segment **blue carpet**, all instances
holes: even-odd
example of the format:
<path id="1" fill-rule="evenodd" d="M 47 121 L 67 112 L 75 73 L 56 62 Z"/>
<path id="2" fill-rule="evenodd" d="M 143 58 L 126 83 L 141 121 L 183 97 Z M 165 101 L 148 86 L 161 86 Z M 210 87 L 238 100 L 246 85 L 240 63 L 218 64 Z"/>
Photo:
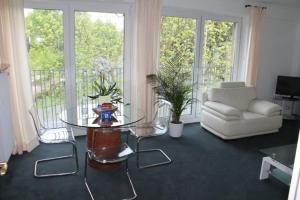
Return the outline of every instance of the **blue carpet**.
<path id="1" fill-rule="evenodd" d="M 138 199 L 143 200 L 258 200 L 287 200 L 289 187 L 274 179 L 270 179 L 263 181 L 258 180 L 262 156 L 259 149 L 293 143 L 297 142 L 299 124 L 295 121 L 285 121 L 279 133 L 227 141 L 222 140 L 202 128 L 199 123 L 186 125 L 184 129 L 183 138 L 173 139 L 166 135 L 142 141 L 141 147 L 160 147 L 173 159 L 173 163 L 169 165 L 150 169 L 137 170 L 134 157 L 130 158 L 129 165 L 132 178 L 138 194 Z M 30 153 L 20 156 L 13 156 L 9 162 L 9 169 L 7 175 L 0 177 L 0 200 L 90 200 L 89 196 L 84 186 L 83 177 L 83 165 L 85 146 L 85 137 L 78 137 L 79 158 L 81 170 L 79 175 L 44 179 L 37 179 L 33 178 L 34 161 L 45 157 L 70 153 L 72 148 L 67 145 L 41 145 Z M 130 195 L 130 188 L 123 167 L 112 170 L 96 170 L 89 168 L 89 180 L 96 199 L 120 199 Z M 50 165 L 44 166 L 45 170 L 58 169 L 69 169 L 72 161 L 59 161 Z M 160 161 L 159 155 L 145 155 L 141 162 Z M 133 145 L 133 137 L 129 144 Z"/>

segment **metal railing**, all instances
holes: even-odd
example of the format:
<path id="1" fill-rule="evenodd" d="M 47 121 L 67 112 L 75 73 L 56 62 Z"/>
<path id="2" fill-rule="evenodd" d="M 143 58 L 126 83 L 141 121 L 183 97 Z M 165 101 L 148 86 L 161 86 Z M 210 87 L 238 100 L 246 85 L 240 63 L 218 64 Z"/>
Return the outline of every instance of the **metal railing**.
<path id="1" fill-rule="evenodd" d="M 65 79 L 65 73 L 63 69 L 50 69 L 48 70 L 32 70 L 31 76 L 32 84 L 32 88 L 34 100 L 40 117 L 45 126 L 50 127 L 60 127 L 65 125 L 59 118 L 60 114 L 66 110 Z M 77 69 L 76 72 L 77 106 L 77 117 L 81 118 L 85 117 L 89 109 L 96 106 L 98 104 L 97 100 L 93 100 L 87 97 L 89 95 L 94 95 L 95 91 L 92 86 L 94 81 L 98 79 L 99 75 L 92 69 Z M 111 79 L 116 82 L 118 87 L 123 91 L 123 68 L 111 68 Z"/>
<path id="2" fill-rule="evenodd" d="M 66 110 L 65 79 L 65 73 L 63 69 L 50 69 L 48 70 L 32 70 L 31 76 L 32 82 L 32 89 L 35 103 L 38 109 L 38 113 L 45 126 L 50 127 L 55 127 L 64 126 L 64 123 L 59 119 L 59 115 Z M 77 102 L 77 118 L 81 119 L 86 117 L 93 107 L 94 107 L 98 104 L 98 100 L 93 100 L 87 97 L 89 95 L 94 95 L 95 92 L 92 86 L 94 81 L 98 79 L 98 75 L 94 69 L 85 68 L 87 69 L 76 69 L 76 84 L 77 94 L 76 98 Z M 204 73 L 198 89 L 198 94 L 207 91 L 207 89 L 213 86 L 218 82 L 223 80 L 216 76 L 217 72 Z M 111 79 L 116 82 L 118 87 L 123 93 L 123 68 L 111 68 Z M 225 73 L 223 77 L 230 80 L 231 74 L 231 70 Z M 191 105 L 182 113 L 185 114 L 191 114 Z"/>

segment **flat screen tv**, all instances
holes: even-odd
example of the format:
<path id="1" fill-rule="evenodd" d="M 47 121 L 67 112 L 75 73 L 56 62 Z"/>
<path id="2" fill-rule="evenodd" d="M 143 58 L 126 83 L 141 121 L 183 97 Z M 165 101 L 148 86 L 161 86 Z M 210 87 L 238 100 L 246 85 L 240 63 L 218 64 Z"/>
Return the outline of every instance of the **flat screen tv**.
<path id="1" fill-rule="evenodd" d="M 287 96 L 292 98 L 295 97 L 300 97 L 300 77 L 281 76 L 280 76 L 279 75 L 277 79 L 276 90 L 276 94 L 279 95 Z"/>

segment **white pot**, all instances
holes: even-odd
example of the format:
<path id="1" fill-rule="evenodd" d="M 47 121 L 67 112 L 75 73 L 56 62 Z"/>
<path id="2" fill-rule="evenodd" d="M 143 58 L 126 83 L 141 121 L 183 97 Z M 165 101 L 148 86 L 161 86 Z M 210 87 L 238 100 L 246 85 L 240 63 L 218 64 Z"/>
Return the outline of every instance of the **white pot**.
<path id="1" fill-rule="evenodd" d="M 181 137 L 183 128 L 183 123 L 177 124 L 170 122 L 169 125 L 169 135 L 172 137 L 176 138 Z"/>
<path id="2" fill-rule="evenodd" d="M 98 100 L 99 98 L 99 105 L 102 105 L 104 103 L 110 103 L 111 102 L 111 98 L 110 95 L 105 95 L 107 96 L 99 96 Z"/>

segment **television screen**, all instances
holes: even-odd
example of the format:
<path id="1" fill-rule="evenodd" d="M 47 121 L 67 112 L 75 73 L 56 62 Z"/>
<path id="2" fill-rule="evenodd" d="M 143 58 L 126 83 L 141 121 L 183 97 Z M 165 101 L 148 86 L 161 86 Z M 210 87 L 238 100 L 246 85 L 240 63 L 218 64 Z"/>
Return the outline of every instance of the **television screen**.
<path id="1" fill-rule="evenodd" d="M 300 97 L 300 77 L 281 76 L 280 76 L 278 76 L 277 81 L 276 90 L 276 94 L 280 95 L 284 95 L 292 97 L 296 96 Z"/>

